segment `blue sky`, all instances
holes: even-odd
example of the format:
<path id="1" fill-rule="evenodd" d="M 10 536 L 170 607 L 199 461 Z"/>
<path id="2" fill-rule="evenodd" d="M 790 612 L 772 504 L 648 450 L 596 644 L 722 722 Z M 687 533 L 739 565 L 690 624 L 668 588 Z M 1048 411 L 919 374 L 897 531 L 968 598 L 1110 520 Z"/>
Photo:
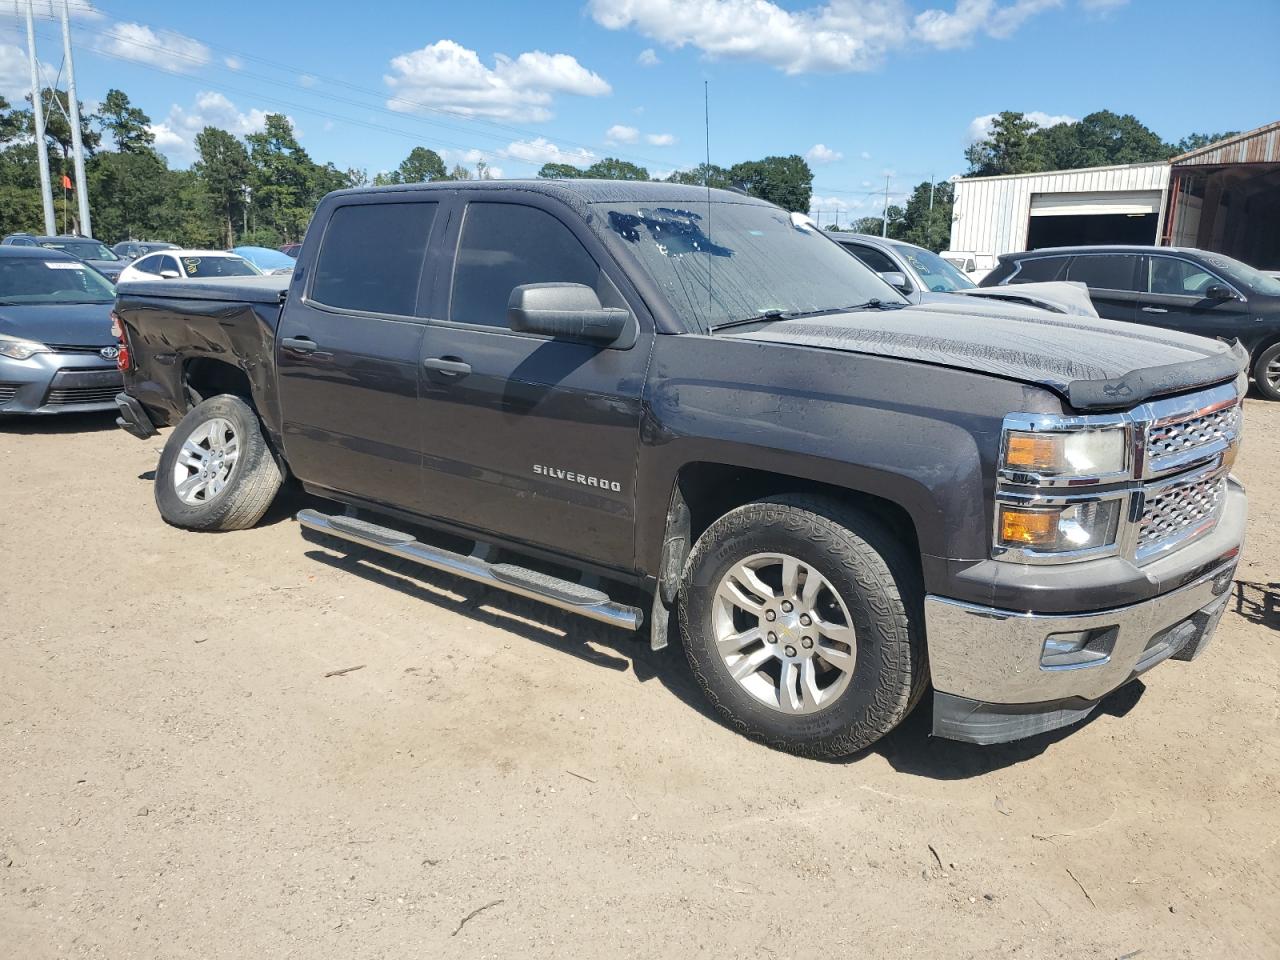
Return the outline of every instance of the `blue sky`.
<path id="1" fill-rule="evenodd" d="M 356 7 L 349 2 L 156 4 L 116 0 L 72 0 L 79 94 L 92 105 L 113 85 L 124 90 L 155 122 L 158 144 L 176 166 L 190 163 L 192 137 L 206 122 L 247 133 L 269 111 L 289 114 L 313 158 L 376 172 L 394 167 L 416 143 L 435 148 L 451 163 L 484 160 L 505 176 L 529 175 L 548 159 L 584 164 L 611 154 L 640 163 L 657 175 L 704 158 L 703 82 L 710 82 L 712 160 L 724 164 L 771 154 L 804 153 L 814 167 L 816 207 L 845 218 L 879 210 L 887 173 L 895 200 L 918 181 L 963 172 L 963 151 L 984 116 L 1008 108 L 1060 119 L 1104 108 L 1133 113 L 1170 141 L 1194 131 L 1248 129 L 1280 118 L 1277 0 L 921 0 L 603 0 L 377 3 Z M 27 83 L 24 25 L 14 0 L 0 0 L 0 92 L 14 102 Z M 37 46 L 48 83 L 62 64 L 58 25 L 48 19 L 37 22 Z"/>

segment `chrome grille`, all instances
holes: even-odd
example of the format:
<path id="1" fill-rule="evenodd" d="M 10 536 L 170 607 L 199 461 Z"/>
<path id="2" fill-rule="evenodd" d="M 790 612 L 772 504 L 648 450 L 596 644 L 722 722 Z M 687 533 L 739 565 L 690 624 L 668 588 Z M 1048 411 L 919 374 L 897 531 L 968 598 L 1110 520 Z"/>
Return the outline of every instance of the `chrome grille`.
<path id="1" fill-rule="evenodd" d="M 1216 467 L 1207 473 L 1201 471 L 1189 478 L 1150 489 L 1145 496 L 1137 543 L 1137 560 L 1145 559 L 1211 529 L 1216 523 L 1226 493 L 1226 475 L 1221 469 Z"/>
<path id="2" fill-rule="evenodd" d="M 1159 475 L 1218 455 L 1239 437 L 1242 418 L 1242 407 L 1238 400 L 1206 413 L 1194 412 L 1182 419 L 1157 420 L 1148 427 L 1146 437 L 1147 475 Z"/>
<path id="3" fill-rule="evenodd" d="M 18 388 L 18 384 L 10 383 L 0 383 L 0 404 L 6 403 L 13 399 Z"/>

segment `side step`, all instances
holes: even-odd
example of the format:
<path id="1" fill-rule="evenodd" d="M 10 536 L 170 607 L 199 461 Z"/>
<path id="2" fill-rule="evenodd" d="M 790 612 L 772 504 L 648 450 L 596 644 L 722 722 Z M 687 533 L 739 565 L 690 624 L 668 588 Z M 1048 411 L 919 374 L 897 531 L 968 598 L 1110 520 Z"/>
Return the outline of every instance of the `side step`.
<path id="1" fill-rule="evenodd" d="M 635 631 L 643 624 L 643 613 L 640 609 L 614 602 L 602 591 L 533 570 L 506 563 L 494 564 L 474 555 L 468 556 L 423 543 L 406 533 L 351 517 L 326 515 L 310 508 L 298 512 L 297 520 L 304 529 L 345 540 L 438 570 L 488 585 L 617 627 Z"/>

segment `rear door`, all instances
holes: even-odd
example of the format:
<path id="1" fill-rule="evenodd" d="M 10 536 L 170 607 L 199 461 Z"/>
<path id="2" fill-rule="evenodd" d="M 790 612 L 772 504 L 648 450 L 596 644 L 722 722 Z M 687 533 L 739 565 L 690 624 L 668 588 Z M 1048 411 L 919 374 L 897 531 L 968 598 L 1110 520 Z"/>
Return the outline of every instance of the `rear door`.
<path id="1" fill-rule="evenodd" d="M 1141 257 L 1134 254 L 1119 254 L 1100 253 L 1073 255 L 1063 279 L 1084 283 L 1089 289 L 1090 297 L 1099 315 L 1108 319 L 1132 322 L 1136 317 L 1139 294 L 1139 268 Z"/>
<path id="2" fill-rule="evenodd" d="M 1153 254 L 1143 258 L 1142 277 L 1144 289 L 1140 299 L 1137 320 L 1141 322 L 1209 337 L 1233 339 L 1245 332 L 1249 319 L 1249 307 L 1242 294 L 1233 286 L 1205 266 L 1189 259 L 1173 255 Z M 1228 287 L 1237 292 L 1237 298 L 1206 298 L 1206 290 L 1215 285 Z"/>
<path id="3" fill-rule="evenodd" d="M 277 335 L 277 366 L 285 451 L 294 473 L 311 485 L 410 510 L 421 510 L 421 436 L 419 404 L 419 362 L 426 319 L 420 295 L 429 238 L 438 225 L 439 193 L 406 191 L 343 198 L 331 209 L 314 255 L 294 275 L 295 288 L 283 311 Z"/>
<path id="4" fill-rule="evenodd" d="M 429 423 L 424 440 L 424 482 L 432 514 L 476 530 L 629 570 L 633 565 L 634 487 L 643 383 L 653 335 L 652 322 L 625 276 L 580 218 L 544 196 L 503 191 L 501 195 L 460 191 L 458 216 L 452 217 L 445 248 L 452 252 L 439 271 L 437 308 L 423 345 L 423 411 Z M 636 323 L 625 349 L 512 332 L 505 315 L 512 288 L 522 284 L 557 281 L 592 285 L 604 305 L 629 308 Z"/>

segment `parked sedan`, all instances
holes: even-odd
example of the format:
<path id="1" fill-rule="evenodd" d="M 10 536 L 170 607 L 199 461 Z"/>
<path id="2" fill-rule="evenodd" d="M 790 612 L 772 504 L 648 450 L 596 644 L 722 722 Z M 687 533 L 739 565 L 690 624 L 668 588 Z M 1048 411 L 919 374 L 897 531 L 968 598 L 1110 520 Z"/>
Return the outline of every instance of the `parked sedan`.
<path id="1" fill-rule="evenodd" d="M 115 395 L 122 390 L 122 376 L 116 365 L 119 349 L 110 329 L 110 316 L 115 294 L 111 284 L 81 261 L 66 254 L 37 247 L 0 245 L 0 414 L 37 414 L 113 410 Z"/>
<path id="2" fill-rule="evenodd" d="M 162 250 L 179 249 L 177 244 L 165 242 L 128 240 L 116 244 L 112 247 L 112 251 L 124 260 L 133 260 L 150 253 Z"/>
<path id="3" fill-rule="evenodd" d="M 1103 246 L 1042 249 L 1002 255 L 998 267 L 981 283 L 983 287 L 1065 279 L 1084 283 L 1100 317 L 1140 323 L 1231 341 L 1238 339 L 1251 355 L 1251 373 L 1259 393 L 1271 400 L 1280 400 L 1280 281 L 1229 257 L 1198 249 L 1137 246 Z"/>
<path id="4" fill-rule="evenodd" d="M 42 236 L 27 234 L 12 234 L 5 237 L 0 244 L 5 246 L 36 247 L 61 251 L 89 264 L 113 282 L 118 279 L 124 264 L 120 257 L 100 241 L 90 238 L 71 236 Z"/>
<path id="5" fill-rule="evenodd" d="M 975 287 L 975 283 L 952 264 L 933 252 L 910 243 L 865 234 L 842 232 L 831 232 L 830 237 L 907 296 L 920 291 L 948 293 Z"/>
<path id="6" fill-rule="evenodd" d="M 296 264 L 296 259 L 280 251 L 258 246 L 237 246 L 231 252 L 243 257 L 251 262 L 267 275 L 289 273 L 293 270 Z"/>
<path id="7" fill-rule="evenodd" d="M 262 275 L 262 271 L 242 257 L 228 251 L 177 249 L 147 255 L 129 264 L 122 272 L 120 278 L 121 282 L 169 279 L 192 279 L 208 277 L 253 276 Z"/>

